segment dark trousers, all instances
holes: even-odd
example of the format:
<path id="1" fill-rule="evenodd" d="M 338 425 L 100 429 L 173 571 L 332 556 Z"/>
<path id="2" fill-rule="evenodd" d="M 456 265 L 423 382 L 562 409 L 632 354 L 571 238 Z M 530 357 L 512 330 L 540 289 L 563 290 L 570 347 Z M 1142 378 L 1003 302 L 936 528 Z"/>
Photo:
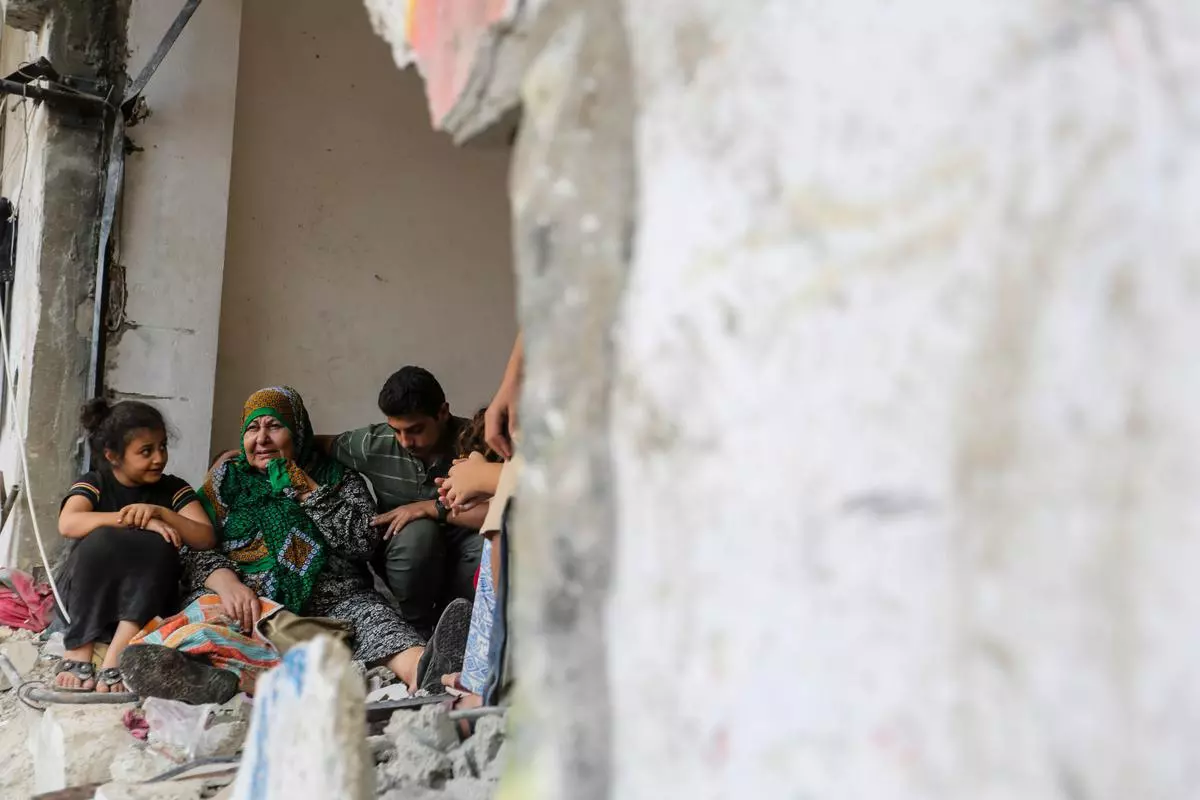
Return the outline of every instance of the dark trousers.
<path id="1" fill-rule="evenodd" d="M 421 519 L 408 524 L 380 549 L 375 566 L 397 599 L 402 616 L 424 637 L 428 638 L 446 605 L 456 598 L 474 599 L 474 577 L 480 563 L 483 540 L 477 531 L 438 523 L 430 519 Z"/>

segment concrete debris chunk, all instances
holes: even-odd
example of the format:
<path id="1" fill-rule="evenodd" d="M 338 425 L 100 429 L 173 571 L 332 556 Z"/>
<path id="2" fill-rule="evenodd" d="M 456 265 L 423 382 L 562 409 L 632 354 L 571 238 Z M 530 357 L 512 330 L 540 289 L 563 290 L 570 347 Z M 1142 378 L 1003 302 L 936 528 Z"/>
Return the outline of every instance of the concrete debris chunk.
<path id="1" fill-rule="evenodd" d="M 0 645 L 0 653 L 7 657 L 22 677 L 26 676 L 32 671 L 38 660 L 39 655 L 37 647 L 29 640 L 11 639 Z M 0 671 L 0 692 L 13 688 L 4 673 Z"/>
<path id="2" fill-rule="evenodd" d="M 249 734 L 233 794 L 234 800 L 293 800 L 297 798 L 337 798 L 341 800 L 367 800 L 374 797 L 375 781 L 363 713 L 365 694 L 361 675 L 351 662 L 349 650 L 331 638 L 323 636 L 288 651 L 280 665 L 259 679 Z"/>
<path id="3" fill-rule="evenodd" d="M 139 783 L 151 780 L 184 763 L 182 760 L 176 761 L 156 746 L 148 746 L 132 741 L 126 748 L 118 753 L 110 765 L 111 780 L 118 783 Z"/>
<path id="4" fill-rule="evenodd" d="M 450 757 L 445 753 L 421 742 L 406 730 L 401 730 L 394 739 L 394 754 L 390 760 L 378 767 L 376 780 L 380 792 L 400 787 L 432 787 L 441 785 L 453 777 L 454 772 Z"/>
<path id="5" fill-rule="evenodd" d="M 45 712 L 29 745 L 34 761 L 34 785 L 37 793 L 56 791 L 72 786 L 109 782 L 113 754 L 125 749 L 132 739 L 121 718 L 133 704 L 116 705 L 53 705 Z"/>
<path id="6" fill-rule="evenodd" d="M 425 705 L 414 711 L 402 711 L 394 714 L 385 729 L 385 734 L 397 739 L 410 736 L 418 742 L 436 750 L 446 752 L 458 745 L 459 740 L 454 722 L 449 719 L 448 709 L 440 705 Z"/>
<path id="7" fill-rule="evenodd" d="M 505 720 L 500 716 L 486 716 L 477 720 L 474 735 L 462 745 L 472 751 L 474 764 L 480 772 L 486 772 L 490 766 L 496 759 L 504 740 Z"/>

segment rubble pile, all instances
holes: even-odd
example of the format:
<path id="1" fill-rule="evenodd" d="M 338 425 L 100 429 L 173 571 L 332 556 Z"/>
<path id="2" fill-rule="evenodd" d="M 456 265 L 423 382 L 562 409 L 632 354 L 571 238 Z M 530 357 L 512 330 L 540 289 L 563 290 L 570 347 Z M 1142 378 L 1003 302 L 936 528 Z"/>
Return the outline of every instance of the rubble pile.
<path id="1" fill-rule="evenodd" d="M 447 708 L 431 704 L 413 712 L 400 712 L 394 715 L 382 735 L 370 737 L 368 742 L 376 761 L 377 795 L 384 800 L 400 800 L 404 798 L 441 798 L 445 800 L 481 800 L 494 796 L 503 761 L 504 721 L 500 716 L 484 716 L 477 721 L 474 735 L 460 743 L 455 721 L 451 720 Z"/>
<path id="2" fill-rule="evenodd" d="M 346 798 L 477 800 L 494 797 L 504 757 L 504 719 L 498 715 L 478 718 L 474 734 L 462 742 L 448 710 L 440 704 L 396 711 L 378 735 L 370 736 L 362 711 L 365 695 L 362 677 L 351 666 L 347 651 L 324 642 L 310 644 L 275 674 L 265 678 L 257 703 L 242 694 L 222 706 L 193 706 L 150 697 L 139 704 L 98 705 L 52 704 L 42 711 L 23 704 L 9 685 L 0 686 L 0 750 L 6 762 L 0 773 L 0 798 L 27 798 L 73 788 L 99 800 L 207 800 L 211 798 L 256 797 L 256 778 L 276 772 L 282 781 L 263 797 L 290 796 L 296 780 L 344 785 Z M 23 680 L 51 683 L 58 652 L 35 634 L 0 627 L 0 650 L 15 664 Z M 237 786 L 239 760 L 246 782 Z"/>

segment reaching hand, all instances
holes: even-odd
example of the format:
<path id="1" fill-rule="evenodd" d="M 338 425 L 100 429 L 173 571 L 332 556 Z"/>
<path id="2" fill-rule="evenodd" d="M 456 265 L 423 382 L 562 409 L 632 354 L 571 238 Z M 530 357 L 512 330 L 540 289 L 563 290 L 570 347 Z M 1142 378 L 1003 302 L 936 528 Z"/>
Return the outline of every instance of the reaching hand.
<path id="1" fill-rule="evenodd" d="M 487 445 L 506 460 L 512 458 L 512 433 L 517 429 L 517 404 L 519 392 L 519 386 L 517 380 L 510 380 L 506 377 L 486 411 L 484 419 L 485 425 L 485 438 Z"/>
<path id="2" fill-rule="evenodd" d="M 147 529 L 151 520 L 160 519 L 163 509 L 156 505 L 141 503 L 126 506 L 119 512 L 119 522 L 127 527 Z"/>
<path id="3" fill-rule="evenodd" d="M 494 492 L 487 479 L 494 471 L 494 465 L 489 464 L 481 453 L 472 452 L 468 458 L 456 460 L 451 467 L 446 478 L 439 484 L 439 490 L 443 498 L 443 505 L 456 510 L 465 510 L 466 506 Z"/>
<path id="4" fill-rule="evenodd" d="M 436 518 L 437 512 L 434 501 L 422 501 L 400 506 L 390 511 L 375 517 L 372 521 L 372 525 L 385 528 L 382 534 L 384 541 L 389 540 L 411 522 L 425 518 Z"/>
<path id="5" fill-rule="evenodd" d="M 176 529 L 162 519 L 153 519 L 143 526 L 139 526 L 146 530 L 159 535 L 178 550 L 182 545 L 182 540 Z"/>

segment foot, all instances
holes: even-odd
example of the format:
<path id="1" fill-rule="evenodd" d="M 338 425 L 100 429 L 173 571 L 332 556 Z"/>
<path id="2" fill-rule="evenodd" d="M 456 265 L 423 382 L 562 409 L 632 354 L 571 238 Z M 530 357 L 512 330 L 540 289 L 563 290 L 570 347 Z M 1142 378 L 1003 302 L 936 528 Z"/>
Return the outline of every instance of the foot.
<path id="1" fill-rule="evenodd" d="M 197 705 L 212 703 L 219 704 L 227 702 L 239 691 L 239 677 L 234 672 L 217 668 L 170 648 L 159 645 L 138 644 L 127 647 L 121 657 L 120 668 L 129 687 L 143 697 L 157 697 Z"/>
<path id="2" fill-rule="evenodd" d="M 419 663 L 416 678 L 419 689 L 425 689 L 432 693 L 442 693 L 441 676 L 460 671 L 461 669 L 471 622 L 472 604 L 465 599 L 459 598 L 450 603 L 444 611 Z"/>
<path id="3" fill-rule="evenodd" d="M 124 693 L 129 691 L 124 681 L 121 671 L 113 666 L 108 668 L 102 668 L 99 673 L 95 689 L 96 693 Z"/>
<path id="4" fill-rule="evenodd" d="M 410 693 L 415 693 L 418 687 L 417 679 L 418 667 L 425 650 L 424 646 L 416 646 L 401 652 L 388 661 L 387 666 L 405 685 Z"/>
<path id="5" fill-rule="evenodd" d="M 64 657 L 57 666 L 53 685 L 56 690 L 80 692 L 92 691 L 96 687 L 95 670 L 90 660 L 84 661 Z"/>

